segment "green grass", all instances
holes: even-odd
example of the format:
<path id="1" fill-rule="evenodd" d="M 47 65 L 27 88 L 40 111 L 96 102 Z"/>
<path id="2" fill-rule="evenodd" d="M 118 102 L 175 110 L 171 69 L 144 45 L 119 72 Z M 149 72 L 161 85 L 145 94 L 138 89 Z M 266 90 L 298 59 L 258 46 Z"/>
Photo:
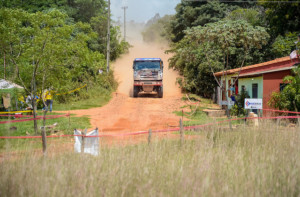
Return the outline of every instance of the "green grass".
<path id="1" fill-rule="evenodd" d="M 189 97 L 192 102 L 197 102 L 199 101 L 203 104 L 211 104 L 213 103 L 211 99 L 204 98 L 199 96 L 195 94 L 188 94 Z M 187 101 L 188 101 L 188 99 L 185 95 L 183 98 L 182 96 L 182 100 Z"/>
<path id="2" fill-rule="evenodd" d="M 203 98 L 193 94 L 190 94 L 189 97 L 191 101 L 200 101 L 201 103 L 201 107 L 194 105 L 185 105 L 181 107 L 183 109 L 187 108 L 189 112 L 184 112 L 183 114 L 181 109 L 181 111 L 174 111 L 173 113 L 178 116 L 183 118 L 183 122 L 184 126 L 202 125 L 203 124 L 216 122 L 226 120 L 228 119 L 224 117 L 217 117 L 215 118 L 207 116 L 207 114 L 202 110 L 207 109 L 208 109 L 213 102 L 211 101 L 213 100 Z M 233 122 L 232 120 L 232 125 L 243 124 L 243 120 L 234 120 Z M 185 96 L 181 99 L 184 100 L 188 100 Z M 237 117 L 231 117 L 232 119 Z"/>
<path id="3" fill-rule="evenodd" d="M 82 99 L 78 100 L 74 98 L 74 99 L 67 103 L 60 103 L 54 102 L 53 105 L 53 110 L 56 111 L 74 110 L 81 109 L 87 109 L 92 108 L 101 107 L 108 103 L 111 98 L 111 93 L 113 92 L 103 89 L 96 89 L 94 90 L 90 90 L 89 96 L 90 97 L 86 99 Z"/>
<path id="4" fill-rule="evenodd" d="M 65 153 L 50 157 L 35 156 L 29 154 L 14 160 L 6 160 L 1 163 L 0 174 L 0 186 L 1 196 L 120 196 L 300 196 L 300 133 L 294 130 L 283 130 L 275 131 L 271 124 L 265 127 L 236 130 L 232 132 L 225 132 L 213 130 L 200 131 L 199 136 L 190 140 L 185 140 L 181 146 L 179 139 L 169 140 L 154 140 L 150 146 L 144 143 L 130 146 L 101 147 L 99 156 L 94 156 L 71 153 Z"/>
<path id="5" fill-rule="evenodd" d="M 108 103 L 111 98 L 111 94 L 112 90 L 107 90 L 101 87 L 95 87 L 87 92 L 84 88 L 82 91 L 82 95 L 86 95 L 87 99 L 71 98 L 69 104 L 59 104 L 55 101 L 53 105 L 53 110 L 56 111 L 63 110 L 68 111 L 66 110 L 86 109 L 96 107 L 100 107 Z M 55 131 L 60 134 L 73 134 L 74 129 L 80 129 L 82 130 L 90 127 L 89 116 L 81 117 L 75 117 L 71 115 L 70 120 L 68 116 L 55 119 L 50 119 L 46 120 L 46 125 L 52 125 L 57 122 L 57 126 L 51 132 Z M 0 124 L 0 136 L 17 136 L 36 135 L 40 135 L 41 131 L 41 127 L 43 123 L 42 119 L 37 121 L 38 127 L 38 133 L 36 134 L 33 127 L 33 121 L 15 123 L 5 124 Z M 2 140 L 0 138 L 0 152 L 6 151 L 8 147 L 13 150 L 25 150 L 28 143 L 37 144 L 33 142 L 40 141 L 40 139 Z M 61 113 L 47 113 L 47 115 L 57 115 Z M 40 148 L 40 144 L 32 147 L 33 149 Z M 42 111 L 38 109 L 38 115 L 42 115 Z M 49 135 L 51 130 L 48 130 L 47 135 Z M 1 118 L 1 122 L 5 120 L 4 118 Z"/>
<path id="6" fill-rule="evenodd" d="M 56 131 L 60 134 L 73 134 L 73 130 L 76 129 L 82 129 L 89 128 L 90 126 L 89 118 L 87 117 L 77 117 L 71 116 L 69 120 L 69 117 L 63 117 L 55 119 L 50 119 L 46 120 L 46 125 L 52 125 L 57 122 L 57 126 L 52 131 Z M 34 129 L 33 126 L 33 121 L 29 121 L 25 122 L 22 122 L 6 124 L 0 124 L 0 136 L 26 136 L 27 134 L 31 135 L 35 135 Z M 23 139 L 19 139 L 21 140 L 8 140 L 11 141 L 10 146 L 15 149 L 24 149 L 28 141 L 36 141 L 35 139 L 31 140 Z M 7 140 L 4 140 L 0 139 L 0 152 L 4 150 Z M 39 120 L 37 121 L 38 125 L 38 134 L 36 135 L 40 135 L 41 131 L 41 127 L 43 124 L 43 120 Z M 51 115 L 57 115 L 57 113 L 48 113 Z M 47 132 L 48 136 L 51 130 L 47 130 Z M 13 126 L 17 130 L 12 130 Z M 41 115 L 41 112 L 38 114 Z"/>

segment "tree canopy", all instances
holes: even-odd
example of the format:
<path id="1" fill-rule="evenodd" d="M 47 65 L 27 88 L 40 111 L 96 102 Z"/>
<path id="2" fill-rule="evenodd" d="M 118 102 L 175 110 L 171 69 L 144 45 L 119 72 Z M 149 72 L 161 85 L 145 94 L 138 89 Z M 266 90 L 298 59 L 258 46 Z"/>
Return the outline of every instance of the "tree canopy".
<path id="1" fill-rule="evenodd" d="M 229 20 L 222 20 L 215 23 L 210 23 L 204 26 L 205 27 L 197 26 L 185 31 L 186 36 L 168 52 L 174 52 L 175 54 L 170 61 L 170 66 L 180 71 L 184 77 L 184 81 L 179 81 L 183 87 L 189 91 L 194 92 L 203 96 L 208 97 L 213 93 L 216 83 L 213 77 L 212 73 L 224 69 L 229 69 L 244 65 L 245 63 L 254 62 L 253 57 L 257 56 L 259 59 L 259 51 L 262 46 L 267 43 L 268 34 L 264 28 L 258 26 L 254 27 L 246 21 L 242 20 L 233 21 Z"/>
<path id="2" fill-rule="evenodd" d="M 48 88 L 52 86 L 57 92 L 66 92 L 67 90 L 74 89 L 85 84 L 101 83 L 99 86 L 109 89 L 114 86 L 113 77 L 111 73 L 104 73 L 101 78 L 97 77 L 98 70 L 105 70 L 106 65 L 107 21 L 107 4 L 105 0 L 30 0 L 26 1 L 20 0 L 4 0 L 0 2 L 0 60 L 4 64 L 0 68 L 1 73 L 7 78 L 23 85 L 28 92 L 33 92 L 33 78 L 35 78 L 37 91 L 41 92 L 43 88 Z M 130 45 L 120 38 L 120 32 L 119 27 L 111 25 L 111 60 L 114 60 L 127 51 Z M 62 95 L 57 98 L 64 102 L 68 95 Z"/>
<path id="3" fill-rule="evenodd" d="M 166 25 L 164 31 L 170 28 L 169 37 L 172 42 L 170 52 L 175 54 L 170 60 L 171 67 L 178 69 L 184 77 L 179 79 L 179 83 L 187 90 L 205 96 L 211 96 L 212 92 L 212 87 L 215 87 L 213 78 L 209 64 L 215 71 L 219 71 L 223 68 L 228 69 L 240 67 L 243 63 L 244 66 L 262 62 L 289 55 L 296 47 L 295 42 L 299 33 L 299 2 L 291 2 L 276 3 L 267 0 L 262 2 L 250 1 L 216 1 L 181 1 L 176 8 L 176 13 L 171 19 L 170 23 Z M 259 33 L 256 36 L 253 32 Z"/>

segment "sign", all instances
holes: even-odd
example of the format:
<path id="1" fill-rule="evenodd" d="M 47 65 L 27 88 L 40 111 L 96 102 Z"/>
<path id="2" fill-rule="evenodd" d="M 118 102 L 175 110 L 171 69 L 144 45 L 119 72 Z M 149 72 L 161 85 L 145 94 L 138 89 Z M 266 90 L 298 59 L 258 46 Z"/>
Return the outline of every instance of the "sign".
<path id="1" fill-rule="evenodd" d="M 245 99 L 245 109 L 262 109 L 262 99 Z"/>
<path id="2" fill-rule="evenodd" d="M 221 105 L 226 105 L 227 107 L 228 103 L 227 101 L 226 101 L 221 101 Z M 229 101 L 229 106 L 233 106 L 235 102 L 233 101 Z"/>

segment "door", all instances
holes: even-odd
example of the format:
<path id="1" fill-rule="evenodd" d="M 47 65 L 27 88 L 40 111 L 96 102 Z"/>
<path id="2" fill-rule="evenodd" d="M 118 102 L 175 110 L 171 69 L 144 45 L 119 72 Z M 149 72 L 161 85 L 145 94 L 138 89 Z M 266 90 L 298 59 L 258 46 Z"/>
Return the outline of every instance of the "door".
<path id="1" fill-rule="evenodd" d="M 254 84 L 252 84 L 252 98 L 258 98 L 258 84 L 256 83 Z M 257 114 L 257 109 L 253 109 L 252 111 Z"/>
<path id="2" fill-rule="evenodd" d="M 225 85 L 226 87 L 225 80 L 223 80 L 223 84 L 222 82 L 223 86 L 222 91 L 222 101 L 226 101 L 227 100 L 226 97 L 226 89 Z"/>
<path id="3" fill-rule="evenodd" d="M 252 84 L 252 98 L 258 98 L 258 84 L 256 83 L 254 84 Z"/>

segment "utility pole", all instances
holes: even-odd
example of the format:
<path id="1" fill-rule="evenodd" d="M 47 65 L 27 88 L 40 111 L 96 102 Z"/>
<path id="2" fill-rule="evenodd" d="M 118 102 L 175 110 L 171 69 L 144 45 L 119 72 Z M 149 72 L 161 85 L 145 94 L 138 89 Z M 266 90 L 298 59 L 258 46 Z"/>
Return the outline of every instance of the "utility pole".
<path id="1" fill-rule="evenodd" d="M 128 6 L 123 6 L 122 9 L 124 9 L 124 41 L 126 41 L 126 9 L 128 9 Z"/>
<path id="2" fill-rule="evenodd" d="M 107 24 L 108 22 L 107 37 L 107 74 L 109 71 L 110 55 L 110 0 L 108 0 L 108 19 Z"/>

